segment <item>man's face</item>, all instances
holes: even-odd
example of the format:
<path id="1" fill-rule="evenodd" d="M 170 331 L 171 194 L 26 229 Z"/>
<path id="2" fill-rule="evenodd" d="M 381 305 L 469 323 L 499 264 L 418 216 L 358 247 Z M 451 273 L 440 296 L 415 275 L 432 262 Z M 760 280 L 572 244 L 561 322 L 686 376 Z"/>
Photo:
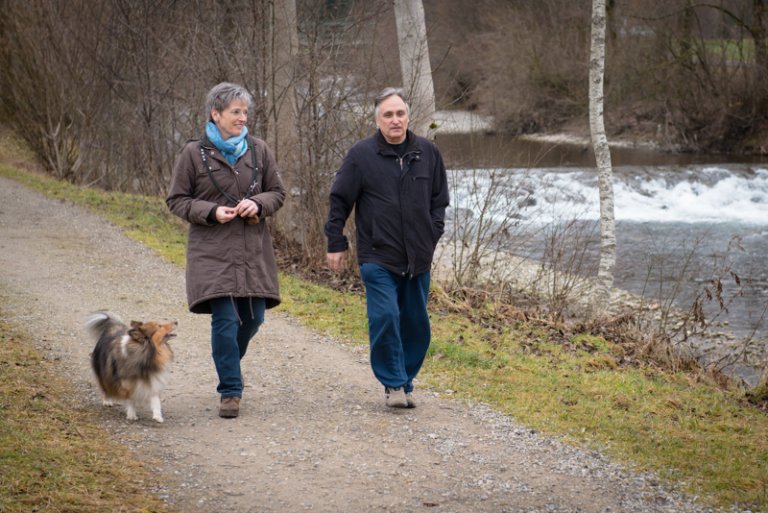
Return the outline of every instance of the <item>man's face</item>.
<path id="1" fill-rule="evenodd" d="M 398 96 L 394 95 L 387 98 L 379 104 L 378 113 L 376 117 L 376 124 L 387 142 L 391 144 L 397 144 L 402 143 L 405 139 L 409 121 L 409 117 L 405 102 Z"/>

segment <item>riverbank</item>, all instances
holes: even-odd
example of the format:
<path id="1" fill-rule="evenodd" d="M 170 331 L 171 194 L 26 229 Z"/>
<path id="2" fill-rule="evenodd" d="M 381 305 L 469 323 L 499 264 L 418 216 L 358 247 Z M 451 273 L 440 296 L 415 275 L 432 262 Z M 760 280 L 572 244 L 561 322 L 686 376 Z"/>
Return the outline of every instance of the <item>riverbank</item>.
<path id="1" fill-rule="evenodd" d="M 538 303 L 545 316 L 562 318 L 562 329 L 580 329 L 591 324 L 594 331 L 601 332 L 600 324 L 609 327 L 603 334 L 630 352 L 646 352 L 645 357 L 667 368 L 694 367 L 733 380 L 733 386 L 744 386 L 748 391 L 764 387 L 764 375 L 768 358 L 768 342 L 761 333 L 734 333 L 727 316 L 712 314 L 698 321 L 693 320 L 691 311 L 680 308 L 668 300 L 613 287 L 606 302 L 596 296 L 596 278 L 556 269 L 557 264 L 484 248 L 476 248 L 480 256 L 477 267 L 483 270 L 478 273 L 469 268 L 469 254 L 473 249 L 461 243 L 453 243 L 449 240 L 441 242 L 436 252 L 433 273 L 434 281 L 452 291 L 461 282 L 460 288 L 477 289 L 477 293 L 483 292 L 504 308 L 515 308 L 514 303 Z M 464 255 L 465 260 L 457 262 L 457 255 Z M 456 280 L 473 280 L 468 283 Z"/>
<path id="2" fill-rule="evenodd" d="M 662 154 L 703 155 L 705 160 L 717 160 L 722 161 L 728 157 L 735 161 L 757 161 L 768 162 L 768 133 L 754 136 L 752 142 L 728 154 L 712 154 L 671 142 L 668 137 L 664 137 L 663 129 L 657 126 L 643 125 L 630 120 L 622 122 L 616 120 L 611 124 L 622 126 L 620 133 L 608 133 L 607 138 L 610 147 L 617 150 L 637 150 Z M 434 120 L 438 128 L 431 131 L 430 136 L 465 134 L 496 134 L 494 116 L 480 114 L 472 111 L 452 110 L 435 111 Z M 592 145 L 588 119 L 566 123 L 559 131 L 544 133 L 534 133 L 504 136 L 508 139 L 515 139 L 537 143 L 587 149 L 591 151 Z"/>
<path id="3" fill-rule="evenodd" d="M 102 416 L 104 428 L 157 471 L 151 489 L 186 512 L 211 512 L 211 504 L 239 511 L 345 511 L 387 512 L 429 509 L 438 512 L 500 510 L 570 512 L 636 511 L 654 513 L 764 510 L 765 462 L 757 458 L 767 436 L 765 416 L 747 405 L 738 391 L 725 391 L 687 373 L 668 373 L 652 365 L 622 366 L 618 347 L 595 336 L 572 335 L 519 321 L 498 327 L 488 322 L 494 311 L 460 302 L 434 310 L 432 350 L 417 385 L 421 405 L 398 416 L 386 408 L 367 362 L 364 300 L 357 294 L 340 293 L 282 274 L 283 305 L 271 314 L 247 358 L 246 378 L 249 382 L 242 418 L 223 426 L 215 414 L 215 396 L 205 317 L 189 315 L 183 303 L 183 270 L 167 262 L 183 262 L 183 242 L 161 199 L 96 191 L 0 168 L 51 199 L 5 182 L 0 190 L 0 246 L 5 273 L 0 274 L 4 319 L 29 331 L 30 338 L 77 388 L 76 399 Z M 110 308 L 129 318 L 165 316 L 180 320 L 179 336 L 173 343 L 176 359 L 165 404 L 166 422 L 160 426 L 148 419 L 128 424 L 120 410 L 102 410 L 87 367 L 88 342 L 80 335 L 81 314 L 92 308 Z M 669 487 L 695 494 L 699 499 L 684 498 Z M 99 217 L 73 205 L 72 201 L 101 213 Z M 125 237 L 119 226 L 141 241 L 141 245 Z"/>
<path id="4" fill-rule="evenodd" d="M 490 133 L 495 132 L 495 122 L 493 116 L 480 114 L 472 111 L 452 110 L 435 111 L 433 119 L 437 127 L 432 131 L 432 135 L 449 134 Z M 588 127 L 571 124 L 562 131 L 554 133 L 544 133 L 522 134 L 516 137 L 520 139 L 555 144 L 570 145 L 586 147 L 592 145 Z M 640 148 L 666 152 L 679 151 L 681 148 L 671 145 L 663 145 L 653 140 L 646 131 L 623 135 L 619 137 L 609 137 L 609 146 L 620 148 Z"/>
<path id="5" fill-rule="evenodd" d="M 743 157 L 743 162 L 732 163 L 731 156 L 676 153 L 672 147 L 663 148 L 653 142 L 634 139 L 632 134 L 625 134 L 623 139 L 611 140 L 614 169 L 614 195 L 618 237 L 616 284 L 636 299 L 635 304 L 665 305 L 655 316 L 665 316 L 676 309 L 676 318 L 690 317 L 695 301 L 709 282 L 719 276 L 726 289 L 724 310 L 712 300 L 700 299 L 706 319 L 697 323 L 669 323 L 666 328 L 679 340 L 674 343 L 705 365 L 721 368 L 750 387 L 758 386 L 768 349 L 768 337 L 764 309 L 768 280 L 764 263 L 768 192 L 768 172 L 759 157 Z M 492 125 L 492 119 L 465 112 L 454 119 L 453 133 L 436 136 L 455 183 L 452 205 L 459 210 L 450 215 L 460 228 L 479 221 L 471 213 L 483 211 L 484 230 L 491 230 L 491 219 L 506 232 L 517 255 L 530 255 L 524 261 L 534 269 L 522 277 L 541 272 L 542 241 L 535 233 L 548 225 L 553 233 L 565 229 L 556 227 L 565 219 L 578 239 L 563 245 L 583 251 L 580 274 L 594 275 L 586 269 L 585 260 L 596 266 L 598 241 L 595 227 L 599 214 L 595 168 L 586 127 L 573 127 L 569 133 L 528 135 L 513 138 L 476 132 L 475 127 Z M 741 278 L 735 285 L 726 270 Z M 493 182 L 493 200 L 485 197 Z M 576 281 L 566 286 L 579 290 Z M 517 271 L 521 263 L 507 266 Z M 552 265 L 573 265 L 555 261 Z M 533 275 L 528 282 L 542 279 Z M 467 249 L 453 254 L 469 254 Z M 546 291 L 548 280 L 541 280 Z"/>

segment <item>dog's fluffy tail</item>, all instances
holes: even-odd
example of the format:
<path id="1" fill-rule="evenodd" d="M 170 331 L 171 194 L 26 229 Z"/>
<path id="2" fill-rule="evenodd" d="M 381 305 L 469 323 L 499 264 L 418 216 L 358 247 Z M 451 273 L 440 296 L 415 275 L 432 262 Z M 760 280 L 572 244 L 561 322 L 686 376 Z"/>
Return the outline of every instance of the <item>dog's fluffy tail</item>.
<path id="1" fill-rule="evenodd" d="M 90 314 L 86 317 L 85 324 L 85 328 L 94 336 L 98 338 L 104 333 L 115 325 L 122 324 L 122 322 L 118 317 L 111 313 L 106 311 L 98 311 Z"/>

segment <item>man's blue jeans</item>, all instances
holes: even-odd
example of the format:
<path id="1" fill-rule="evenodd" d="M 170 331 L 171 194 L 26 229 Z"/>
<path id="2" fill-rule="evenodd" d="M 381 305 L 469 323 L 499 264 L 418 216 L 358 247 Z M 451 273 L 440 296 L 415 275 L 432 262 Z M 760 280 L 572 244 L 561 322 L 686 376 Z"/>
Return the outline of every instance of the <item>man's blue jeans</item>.
<path id="1" fill-rule="evenodd" d="M 413 380 L 420 370 L 430 344 L 431 334 L 427 303 L 431 275 L 427 272 L 409 279 L 395 274 L 376 264 L 365 263 L 360 265 L 361 275 L 365 286 L 369 332 L 371 366 L 375 376 L 385 387 L 393 388 L 404 387 L 406 392 L 413 391 Z"/>
<path id="2" fill-rule="evenodd" d="M 211 325 L 212 329 L 212 355 L 219 379 L 217 390 L 222 397 L 242 397 L 243 384 L 240 366 L 240 361 L 246 353 L 250 340 L 256 333 L 264 320 L 266 305 L 265 298 L 241 298 L 223 297 L 210 300 L 212 315 Z"/>

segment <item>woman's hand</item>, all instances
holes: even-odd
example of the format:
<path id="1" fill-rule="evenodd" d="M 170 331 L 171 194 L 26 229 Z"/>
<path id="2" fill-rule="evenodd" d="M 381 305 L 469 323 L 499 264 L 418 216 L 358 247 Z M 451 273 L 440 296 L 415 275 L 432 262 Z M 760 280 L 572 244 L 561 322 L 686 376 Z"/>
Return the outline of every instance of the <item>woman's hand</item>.
<path id="1" fill-rule="evenodd" d="M 250 199 L 243 199 L 236 205 L 235 210 L 237 215 L 244 218 L 252 218 L 257 217 L 260 213 L 260 209 L 259 205 Z"/>
<path id="2" fill-rule="evenodd" d="M 220 206 L 216 208 L 215 215 L 217 221 L 221 224 L 227 223 L 233 219 L 238 216 L 236 209 L 231 207 Z"/>

